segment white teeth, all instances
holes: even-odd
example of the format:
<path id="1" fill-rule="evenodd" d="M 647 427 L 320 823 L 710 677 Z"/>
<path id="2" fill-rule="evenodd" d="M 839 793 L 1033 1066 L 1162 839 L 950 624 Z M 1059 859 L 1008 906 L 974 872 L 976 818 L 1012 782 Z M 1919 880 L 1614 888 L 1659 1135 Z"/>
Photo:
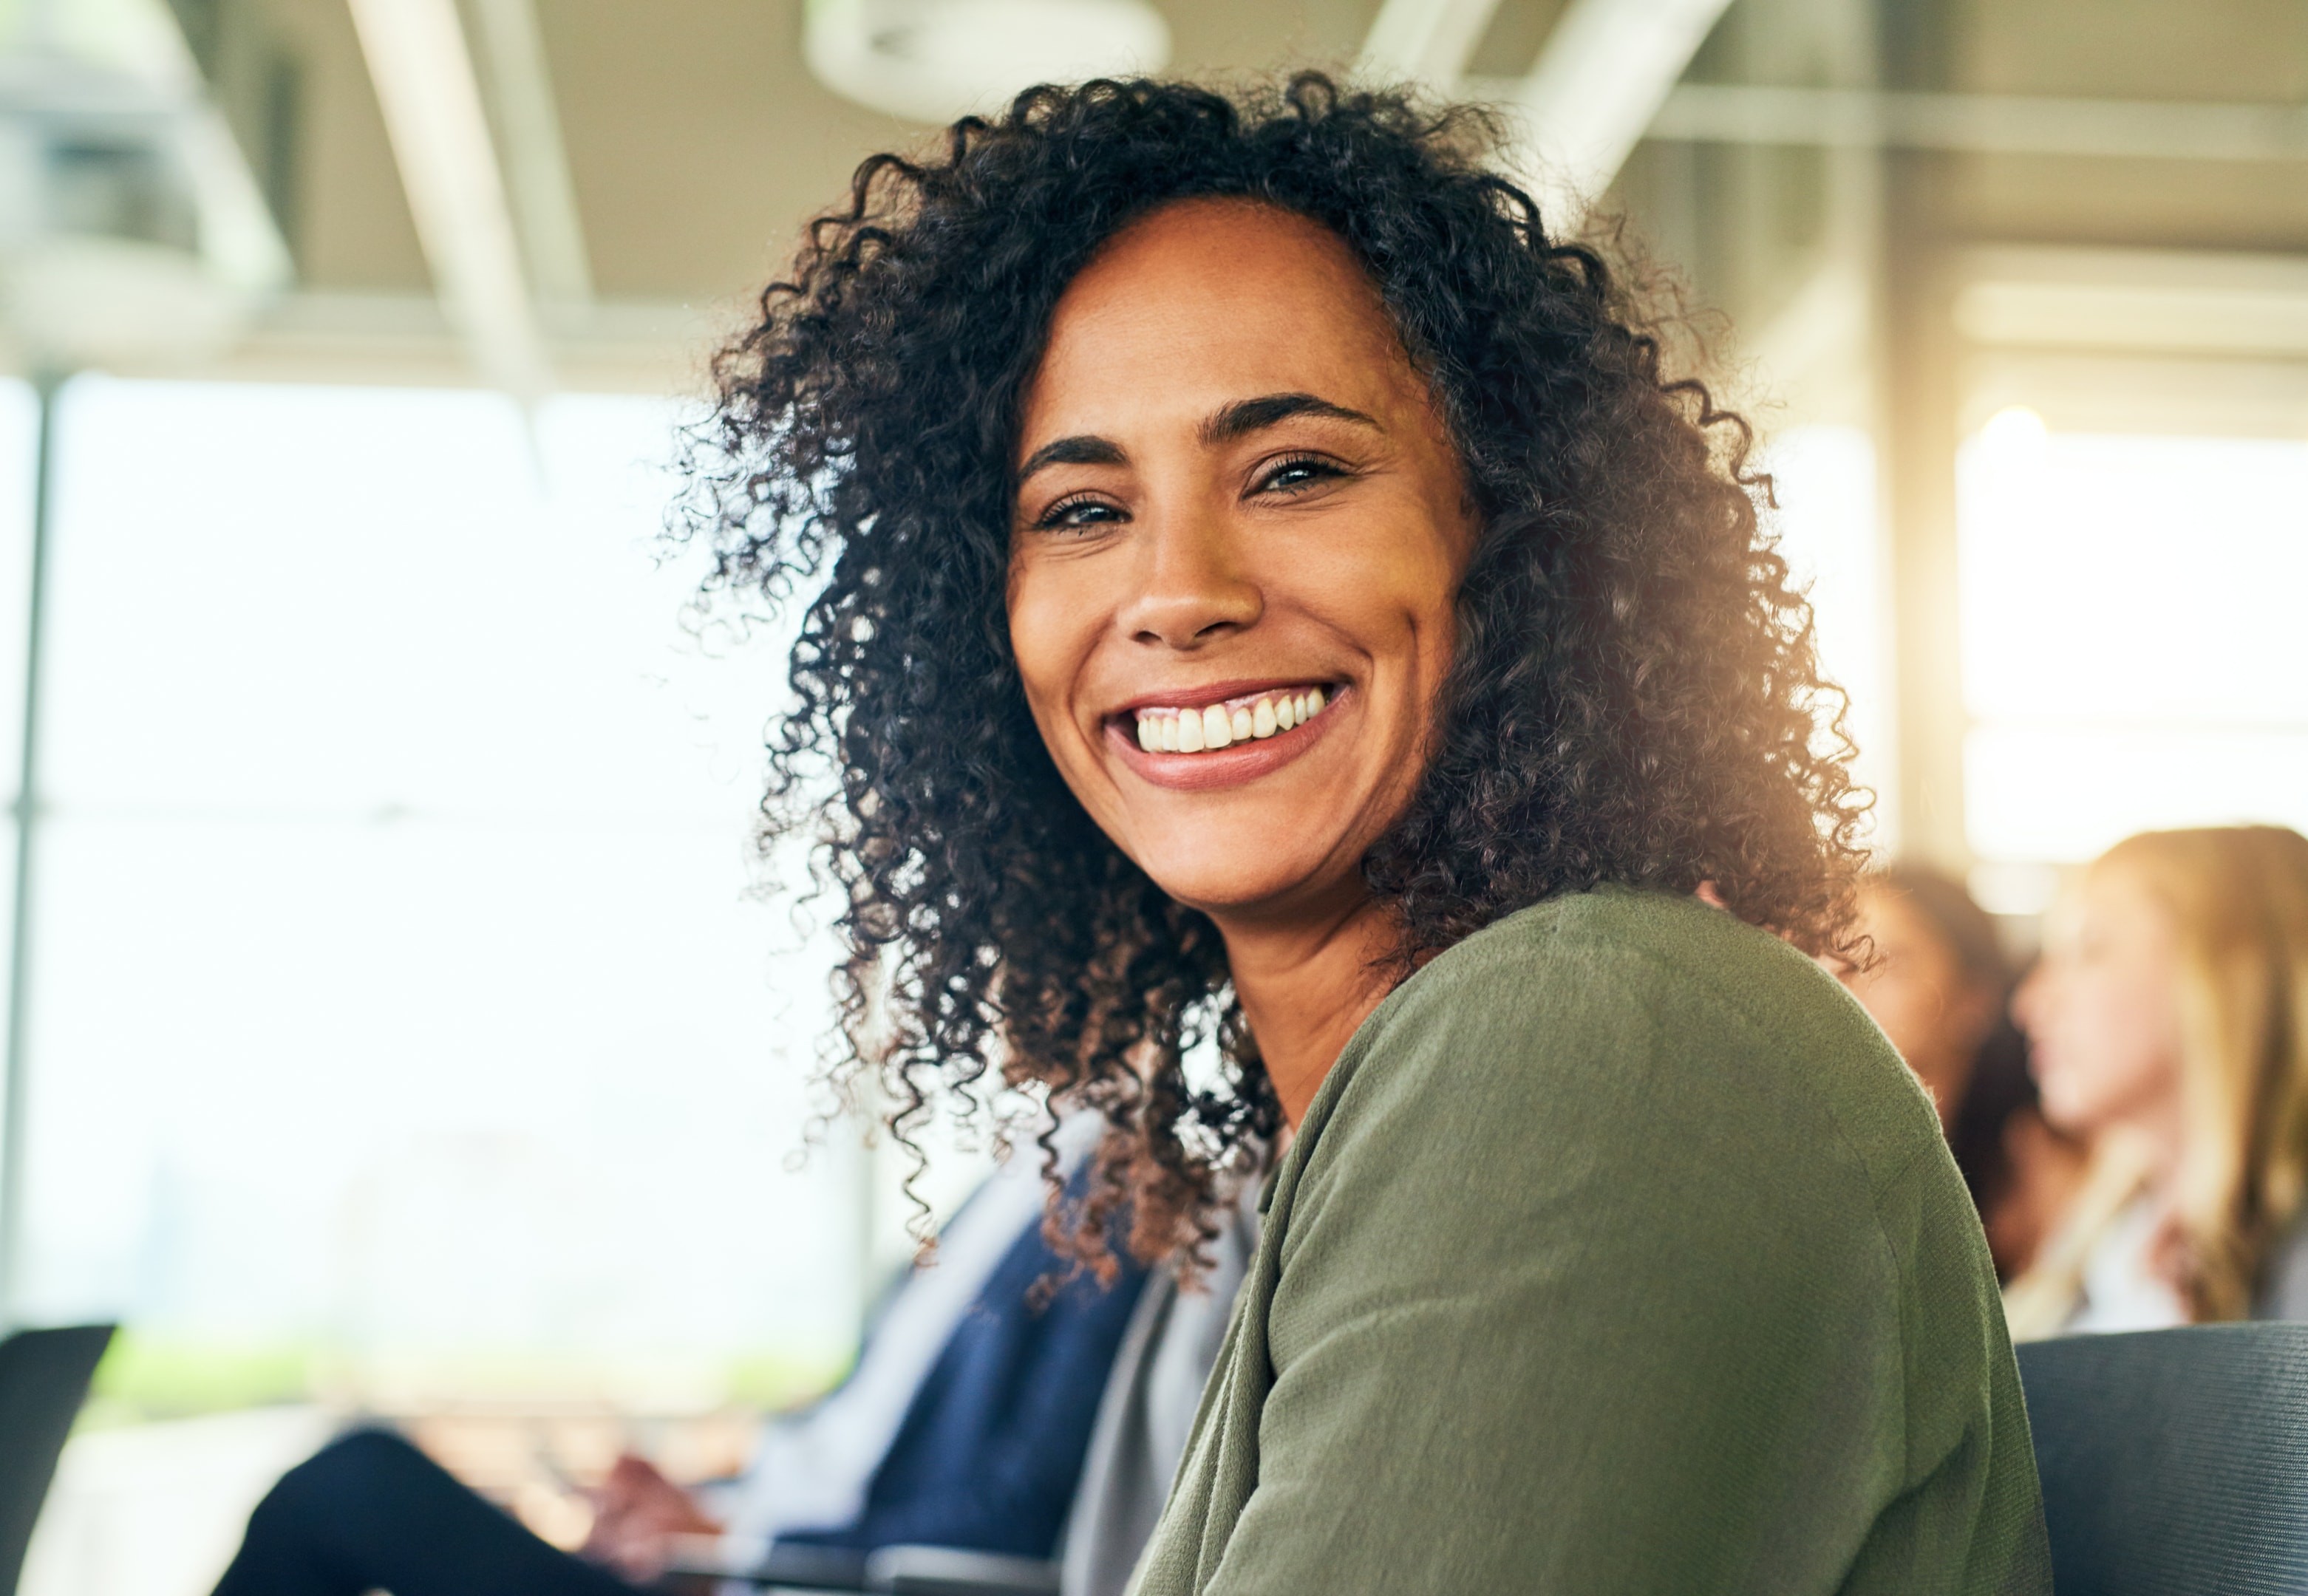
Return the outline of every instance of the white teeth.
<path id="1" fill-rule="evenodd" d="M 1223 749 L 1236 743 L 1265 739 L 1303 725 L 1322 710 L 1329 699 L 1319 686 L 1294 694 L 1267 694 L 1231 704 L 1213 704 L 1199 709 L 1139 711 L 1135 729 L 1140 747 L 1148 751 L 1190 753 Z"/>

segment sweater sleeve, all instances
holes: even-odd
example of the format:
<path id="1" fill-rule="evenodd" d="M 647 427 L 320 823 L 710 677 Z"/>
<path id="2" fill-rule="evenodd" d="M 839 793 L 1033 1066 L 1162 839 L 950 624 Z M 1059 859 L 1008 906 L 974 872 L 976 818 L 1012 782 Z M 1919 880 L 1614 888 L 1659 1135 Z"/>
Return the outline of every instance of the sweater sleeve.
<path id="1" fill-rule="evenodd" d="M 1333 1595 L 1345 1591 L 1572 1593 L 1832 1591 L 1913 1465 L 1905 1420 L 1899 1276 L 1873 1205 L 1888 1171 L 1870 1171 L 1822 1104 L 1788 1085 L 1796 1073 L 1734 1003 L 1629 954 L 1538 972 L 1504 956 L 1477 960 L 1386 1017 L 1320 1125 L 1292 1195 L 1269 1320 L 1272 1384 L 1257 1429 L 1255 1484 L 1209 1588 L 1229 1596 Z M 1881 1048 L 1864 1023 L 1839 1032 L 1844 1046 Z"/>

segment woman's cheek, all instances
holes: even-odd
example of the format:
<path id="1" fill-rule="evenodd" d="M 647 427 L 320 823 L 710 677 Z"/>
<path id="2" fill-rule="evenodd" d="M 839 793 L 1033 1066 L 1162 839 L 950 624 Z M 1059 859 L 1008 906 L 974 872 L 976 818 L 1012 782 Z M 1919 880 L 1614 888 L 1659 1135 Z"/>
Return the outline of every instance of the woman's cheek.
<path id="1" fill-rule="evenodd" d="M 1084 622 L 1084 607 L 1055 589 L 1063 587 L 1029 571 L 1012 579 L 1009 617 L 1012 654 L 1032 718 L 1044 745 L 1069 788 L 1095 812 L 1098 729 L 1079 724 L 1076 711 L 1079 694 L 1089 668 L 1099 628 Z"/>
<path id="2" fill-rule="evenodd" d="M 1067 640 L 1054 629 L 1063 622 L 1064 607 L 1048 602 L 1049 583 L 1029 563 L 1012 572 L 1009 607 L 1009 624 L 1012 645 L 1022 688 L 1046 739 L 1049 728 L 1048 712 L 1053 703 L 1064 696 Z"/>
<path id="3" fill-rule="evenodd" d="M 2163 994 L 2144 992 L 2123 979 L 2104 976 L 2081 982 L 2067 996 L 2068 1010 L 2055 1020 L 2054 1045 L 2046 1050 L 2045 1068 L 2039 1067 L 2039 1082 L 2048 1115 L 2065 1129 L 2095 1131 L 2124 1111 L 2163 1096 L 2177 1083 L 2177 1050 L 2168 1044 L 2157 1000 Z"/>
<path id="4" fill-rule="evenodd" d="M 2014 1012 L 2028 1036 L 2031 1072 L 2036 1078 L 2045 1118 L 2056 1128 L 2074 1134 L 2089 1130 L 2092 1115 L 2088 1059 L 2088 1040 L 2078 1034 L 2078 995 L 2072 975 L 2064 971 L 2043 967 L 2023 983 Z"/>

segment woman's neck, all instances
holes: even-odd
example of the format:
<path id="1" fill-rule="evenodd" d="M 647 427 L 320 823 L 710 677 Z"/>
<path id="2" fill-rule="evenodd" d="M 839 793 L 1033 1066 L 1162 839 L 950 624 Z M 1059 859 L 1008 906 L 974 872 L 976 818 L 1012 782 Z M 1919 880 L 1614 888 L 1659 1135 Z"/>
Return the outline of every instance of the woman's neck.
<path id="1" fill-rule="evenodd" d="M 2144 1097 L 2094 1132 L 2093 1140 L 2100 1146 L 2116 1149 L 2144 1167 L 2146 1193 L 2160 1206 L 2170 1206 L 2177 1202 L 2187 1153 L 2183 1102 L 2175 1068 L 2172 1079 L 2155 1094 Z"/>
<path id="2" fill-rule="evenodd" d="M 1392 928 L 1382 906 L 1360 895 L 1324 914 L 1281 921 L 1244 921 L 1216 915 L 1227 946 L 1233 986 L 1288 1123 L 1295 1130 L 1348 1040 L 1391 989 L 1382 961 L 1391 943 Z"/>

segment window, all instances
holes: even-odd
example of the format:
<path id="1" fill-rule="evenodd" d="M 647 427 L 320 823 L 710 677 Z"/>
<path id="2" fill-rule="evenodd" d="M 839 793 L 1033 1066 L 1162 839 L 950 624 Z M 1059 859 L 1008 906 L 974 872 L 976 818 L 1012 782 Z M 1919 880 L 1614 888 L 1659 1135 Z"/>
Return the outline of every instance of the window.
<path id="1" fill-rule="evenodd" d="M 1888 854 L 1897 843 L 1895 730 L 1890 637 L 1883 613 L 1874 449 L 1864 429 L 1850 425 L 1809 425 L 1791 428 L 1773 440 L 1760 463 L 1772 474 L 1779 511 L 1772 524 L 1796 584 L 1806 588 L 1813 605 L 1822 673 L 1849 696 L 1845 727 L 1858 750 L 1853 763 L 1854 779 L 1876 795 L 1863 835 L 1872 849 Z"/>
<path id="2" fill-rule="evenodd" d="M 779 665 L 762 647 L 681 625 L 694 565 L 654 563 L 675 414 L 655 400 L 558 398 L 533 423 L 493 394 L 123 382 L 85 377 L 62 395 L 46 710 L 48 819 L 40 837 L 32 949 L 27 1314 L 121 1316 L 148 1345 L 281 1349 L 294 1366 L 361 1381 L 463 1386 L 523 1372 L 650 1404 L 797 1390 L 846 1358 L 860 1308 L 866 1174 L 852 1135 L 792 1171 L 824 1008 L 825 948 L 745 890 L 762 723 L 778 702 Z M 0 558 L 0 614 L 17 616 L 20 561 Z"/>
<path id="3" fill-rule="evenodd" d="M 1987 862 L 2062 862 L 2085 860 L 2137 829 L 2265 820 L 2308 828 L 2308 628 L 2299 617 L 2300 595 L 2308 589 L 2308 442 L 2270 439 L 2051 433 L 2031 411 L 2002 410 L 1962 449 L 1959 469 L 1964 692 L 1973 725 L 1966 748 L 1967 826 L 1973 848 Z"/>

